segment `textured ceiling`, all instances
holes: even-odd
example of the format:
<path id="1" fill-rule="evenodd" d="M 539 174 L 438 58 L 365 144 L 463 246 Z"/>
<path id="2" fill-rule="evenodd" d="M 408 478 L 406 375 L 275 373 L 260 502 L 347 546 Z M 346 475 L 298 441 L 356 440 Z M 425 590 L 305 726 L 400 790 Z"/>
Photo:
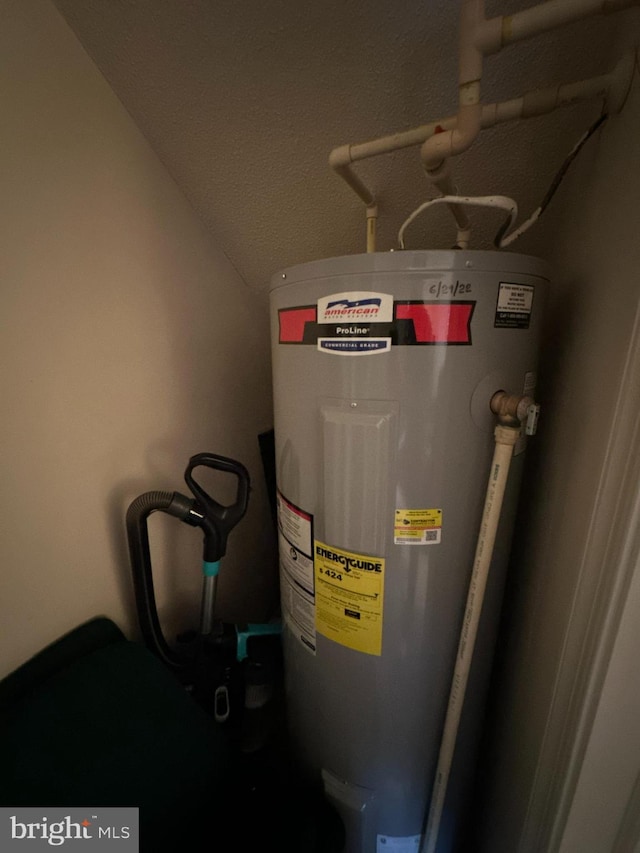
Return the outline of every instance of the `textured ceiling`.
<path id="1" fill-rule="evenodd" d="M 363 141 L 455 113 L 459 3 L 448 0 L 320 0 L 54 0 L 57 6 L 221 247 L 251 288 L 264 291 L 271 275 L 289 264 L 364 250 L 364 209 L 362 203 L 328 167 L 328 154 L 336 145 Z M 554 114 L 488 130 L 456 164 L 456 184 L 465 194 L 503 193 L 516 199 L 524 216 L 540 201 L 554 173 L 577 138 L 599 113 L 599 103 L 575 105 Z M 532 88 L 583 78 L 607 71 L 618 58 L 612 48 L 621 30 L 638 24 L 637 9 L 581 21 L 487 59 L 482 101 L 505 100 Z M 395 247 L 398 227 L 417 204 L 433 194 L 421 171 L 417 148 L 362 163 L 357 168 L 380 198 L 380 250 Z M 451 246 L 454 232 L 442 207 L 407 232 L 407 247 L 434 248 Z M 474 248 L 485 247 L 499 220 L 481 215 Z M 533 5 L 521 2 L 487 3 L 487 16 L 506 14 Z"/>

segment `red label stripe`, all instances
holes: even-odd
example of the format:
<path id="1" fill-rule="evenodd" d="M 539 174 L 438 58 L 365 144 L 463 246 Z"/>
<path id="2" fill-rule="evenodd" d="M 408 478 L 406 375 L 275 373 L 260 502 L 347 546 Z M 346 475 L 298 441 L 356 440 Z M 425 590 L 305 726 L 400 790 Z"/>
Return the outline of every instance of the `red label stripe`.
<path id="1" fill-rule="evenodd" d="M 305 329 L 305 324 L 308 322 L 314 323 L 316 319 L 316 306 L 308 307 L 279 310 L 279 343 L 302 343 Z"/>
<path id="2" fill-rule="evenodd" d="M 408 321 L 413 325 L 415 344 L 471 344 L 470 322 L 475 302 L 458 302 L 449 303 L 439 302 L 427 303 L 421 302 L 395 303 L 395 320 Z M 304 343 L 307 324 L 315 328 L 315 334 L 318 334 L 316 306 L 305 306 L 279 310 L 279 343 Z M 402 344 L 411 342 L 403 337 L 397 341 Z M 386 334 L 392 333 L 393 322 Z"/>
<path id="3" fill-rule="evenodd" d="M 409 304 L 396 304 L 396 319 L 412 320 L 417 343 L 434 343 L 467 344 L 471 342 L 470 333 L 470 322 L 474 303 L 456 302 L 455 303 Z"/>

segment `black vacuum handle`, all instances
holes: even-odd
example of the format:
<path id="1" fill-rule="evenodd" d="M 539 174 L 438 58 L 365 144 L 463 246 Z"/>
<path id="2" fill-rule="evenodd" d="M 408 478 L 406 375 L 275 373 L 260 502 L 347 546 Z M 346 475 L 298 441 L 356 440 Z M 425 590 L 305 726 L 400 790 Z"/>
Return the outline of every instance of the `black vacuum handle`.
<path id="1" fill-rule="evenodd" d="M 190 458 L 185 474 L 185 481 L 196 499 L 198 508 L 204 516 L 201 526 L 204 532 L 204 561 L 213 562 L 220 560 L 225 554 L 228 535 L 245 514 L 247 509 L 250 489 L 250 478 L 247 469 L 239 462 L 224 456 L 210 453 L 200 453 Z M 237 489 L 234 503 L 226 506 L 213 499 L 193 477 L 193 471 L 199 467 L 207 467 L 221 472 L 233 474 L 237 479 Z"/>

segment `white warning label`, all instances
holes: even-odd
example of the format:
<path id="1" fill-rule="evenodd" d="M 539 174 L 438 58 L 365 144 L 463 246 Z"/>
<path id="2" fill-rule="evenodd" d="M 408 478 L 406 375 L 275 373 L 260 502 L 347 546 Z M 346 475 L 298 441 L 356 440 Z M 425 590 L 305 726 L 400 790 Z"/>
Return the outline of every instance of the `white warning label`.
<path id="1" fill-rule="evenodd" d="M 280 561 L 281 600 L 283 616 L 292 631 L 306 648 L 315 653 L 316 644 L 315 621 L 315 592 L 314 569 L 312 549 L 313 535 L 313 516 L 295 505 L 278 492 L 277 497 L 278 523 L 278 541 Z"/>
<path id="2" fill-rule="evenodd" d="M 532 309 L 534 290 L 533 286 L 505 282 L 501 282 L 499 288 L 494 327 L 499 328 L 510 328 L 525 329 L 529 328 L 530 317 Z"/>
<path id="3" fill-rule="evenodd" d="M 283 615 L 287 623 L 294 634 L 306 648 L 315 653 L 316 647 L 315 620 L 315 606 L 314 597 L 292 581 L 285 571 L 281 573 L 281 598 Z"/>
<path id="4" fill-rule="evenodd" d="M 278 523 L 279 528 L 290 544 L 310 557 L 312 556 L 312 515 L 305 512 L 285 498 L 279 491 L 277 497 Z"/>

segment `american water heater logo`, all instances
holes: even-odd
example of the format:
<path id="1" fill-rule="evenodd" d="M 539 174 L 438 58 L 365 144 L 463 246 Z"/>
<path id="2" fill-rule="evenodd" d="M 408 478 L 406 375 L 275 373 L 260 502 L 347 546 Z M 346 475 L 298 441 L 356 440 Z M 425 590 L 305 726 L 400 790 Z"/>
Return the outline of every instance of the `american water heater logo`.
<path id="1" fill-rule="evenodd" d="M 139 848 L 138 829 L 138 809 L 130 807 L 114 808 L 63 809 L 57 808 L 4 808 L 0 809 L 0 851 L 40 851 L 63 847 L 75 851 L 118 851 L 122 853 L 138 853 Z"/>
<path id="2" fill-rule="evenodd" d="M 354 300 L 343 299 L 328 303 L 326 309 L 327 313 L 350 314 L 348 313 L 363 314 L 377 313 L 381 304 L 381 300 L 379 297 Z"/>
<path id="3" fill-rule="evenodd" d="M 391 322 L 393 318 L 393 295 L 383 293 L 354 291 L 334 294 L 319 299 L 317 305 L 317 322 L 321 324 L 352 322 L 361 323 L 368 323 Z"/>

